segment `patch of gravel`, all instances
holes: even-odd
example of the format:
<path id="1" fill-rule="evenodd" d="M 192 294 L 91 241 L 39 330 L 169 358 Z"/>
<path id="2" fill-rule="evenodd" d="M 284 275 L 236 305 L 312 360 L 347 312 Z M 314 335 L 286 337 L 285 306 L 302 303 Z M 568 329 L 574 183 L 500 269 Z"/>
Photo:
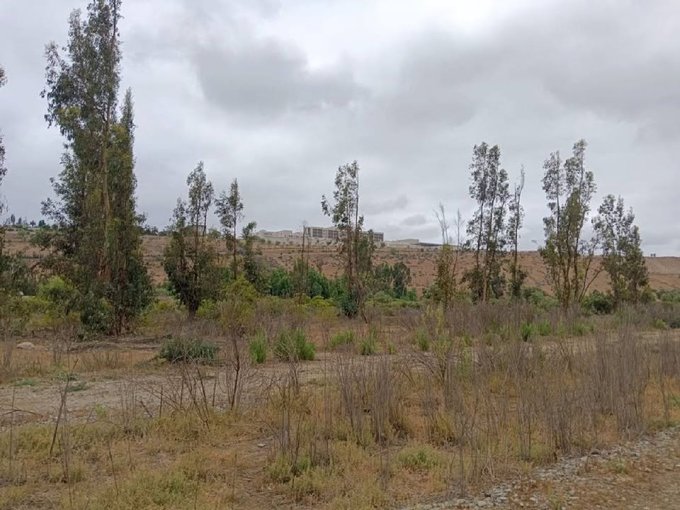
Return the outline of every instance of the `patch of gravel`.
<path id="1" fill-rule="evenodd" d="M 474 496 L 406 507 L 410 510 L 441 510 L 486 508 L 569 509 L 573 508 L 594 509 L 624 508 L 628 509 L 649 510 L 680 508 L 680 427 L 676 426 L 606 450 L 594 450 L 587 455 L 563 459 L 552 465 L 534 469 L 529 475 L 502 483 Z"/>

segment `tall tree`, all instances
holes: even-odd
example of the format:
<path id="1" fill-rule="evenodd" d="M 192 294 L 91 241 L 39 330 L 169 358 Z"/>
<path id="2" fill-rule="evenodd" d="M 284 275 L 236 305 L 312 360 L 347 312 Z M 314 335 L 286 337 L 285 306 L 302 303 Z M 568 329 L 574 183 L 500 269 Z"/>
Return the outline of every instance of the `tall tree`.
<path id="1" fill-rule="evenodd" d="M 584 139 L 574 143 L 572 156 L 562 163 L 559 152 L 552 153 L 544 164 L 543 188 L 546 194 L 550 215 L 544 218 L 545 245 L 540 251 L 556 297 L 564 308 L 580 303 L 594 278 L 592 264 L 595 248 L 595 240 L 589 241 L 583 238 L 583 228 L 590 212 L 590 202 L 596 189 L 593 173 L 585 168 L 585 152 L 587 145 Z"/>
<path id="2" fill-rule="evenodd" d="M 69 43 L 61 49 L 54 42 L 47 45 L 46 87 L 42 94 L 47 99 L 48 111 L 45 117 L 50 126 L 56 125 L 66 140 L 62 161 L 63 169 L 58 178 L 52 180 L 56 199 L 48 199 L 43 204 L 43 214 L 52 219 L 58 228 L 46 241 L 57 254 L 53 268 L 75 283 L 87 306 L 105 301 L 112 312 L 112 320 L 108 326 L 109 331 L 120 333 L 148 301 L 150 288 L 141 259 L 138 234 L 140 222 L 135 212 L 135 188 L 133 146 L 133 118 L 131 95 L 127 96 L 118 119 L 118 100 L 121 55 L 119 33 L 121 0 L 92 0 L 88 6 L 84 18 L 79 10 L 73 11 L 69 20 Z"/>
<path id="3" fill-rule="evenodd" d="M 359 164 L 356 161 L 340 166 L 336 173 L 332 203 L 323 195 L 321 203 L 323 213 L 330 218 L 340 234 L 340 253 L 344 260 L 344 274 L 346 285 L 346 293 L 343 300 L 343 312 L 349 316 L 363 315 L 364 299 L 364 287 L 362 278 L 366 275 L 365 271 L 371 268 L 371 257 L 374 246 L 372 238 L 362 243 L 364 218 L 360 215 L 359 200 Z"/>
<path id="4" fill-rule="evenodd" d="M 203 163 L 199 162 L 198 166 L 187 177 L 188 193 L 188 201 L 178 199 L 173 215 L 173 222 L 170 228 L 171 239 L 164 252 L 163 264 L 172 290 L 188 311 L 190 316 L 194 316 L 203 300 L 217 297 L 220 285 L 220 279 L 215 250 L 210 243 L 207 228 L 207 216 L 213 201 L 214 190 L 204 171 Z"/>
<path id="5" fill-rule="evenodd" d="M 507 172 L 500 167 L 500 150 L 497 145 L 490 147 L 484 142 L 473 147 L 473 160 L 470 166 L 472 183 L 469 188 L 470 195 L 478 204 L 472 219 L 468 222 L 467 231 L 469 238 L 466 244 L 474 253 L 474 267 L 465 273 L 465 279 L 468 283 L 474 299 L 485 302 L 491 298 L 501 296 L 503 292 L 504 280 L 501 270 L 501 263 L 507 243 L 506 232 L 506 219 L 508 210 L 509 192 Z"/>
<path id="6" fill-rule="evenodd" d="M 234 179 L 230 186 L 229 194 L 225 191 L 222 192 L 216 202 L 216 211 L 220 221 L 227 246 L 227 251 L 232 253 L 232 275 L 235 280 L 238 275 L 238 242 L 237 235 L 238 223 L 243 217 L 243 210 L 244 206 L 241 198 L 237 179 Z"/>
<path id="7" fill-rule="evenodd" d="M 251 221 L 243 227 L 242 231 L 243 249 L 243 270 L 245 279 L 260 291 L 264 290 L 263 272 L 258 256 L 258 252 L 255 245 L 257 239 L 255 232 L 257 225 L 256 221 Z"/>
<path id="8" fill-rule="evenodd" d="M 621 197 L 616 198 L 610 194 L 605 197 L 598 210 L 598 215 L 593 220 L 593 225 L 602 250 L 602 266 L 609 275 L 612 295 L 616 307 L 625 302 L 637 303 L 643 289 L 648 283 L 648 274 L 641 246 L 641 241 L 638 226 L 634 224 L 635 218 L 632 209 L 625 210 L 624 202 Z"/>
<path id="9" fill-rule="evenodd" d="M 137 214 L 135 193 L 136 187 L 133 150 L 135 130 L 132 93 L 127 89 L 121 109 L 120 120 L 112 127 L 112 142 L 109 169 L 109 182 L 112 219 L 110 225 L 109 240 L 107 257 L 111 267 L 111 271 L 106 294 L 114 310 L 114 330 L 118 334 L 127 328 L 129 321 L 133 318 L 151 302 L 153 296 L 150 280 L 143 262 L 142 246 L 140 233 L 144 218 Z"/>
<path id="10" fill-rule="evenodd" d="M 524 213 L 523 207 L 521 204 L 521 196 L 524 188 L 525 180 L 525 172 L 523 166 L 520 171 L 520 175 L 519 182 L 515 184 L 509 206 L 508 232 L 507 236 L 509 241 L 512 257 L 510 264 L 510 282 L 509 280 L 510 294 L 513 299 L 520 299 L 522 288 L 527 275 L 526 271 L 519 265 L 519 233 L 523 225 Z"/>

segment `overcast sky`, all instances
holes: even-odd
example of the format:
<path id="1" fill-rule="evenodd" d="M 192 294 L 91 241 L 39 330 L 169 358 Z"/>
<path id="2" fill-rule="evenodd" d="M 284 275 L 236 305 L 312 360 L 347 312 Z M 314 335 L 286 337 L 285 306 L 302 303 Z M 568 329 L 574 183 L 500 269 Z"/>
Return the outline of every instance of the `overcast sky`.
<path id="1" fill-rule="evenodd" d="M 438 241 L 439 231 L 433 211 L 441 201 L 451 217 L 458 208 L 466 219 L 475 206 L 467 196 L 472 146 L 483 141 L 501 146 L 502 164 L 514 181 L 522 164 L 526 168 L 524 248 L 533 249 L 543 239 L 541 219 L 547 211 L 541 186 L 542 164 L 552 150 L 567 156 L 577 138 L 588 140 L 587 166 L 594 171 L 598 190 L 594 209 L 604 194 L 622 195 L 636 213 L 646 252 L 680 256 L 680 7 L 677 0 L 446 0 L 434 1 L 356 0 L 124 0 L 121 33 L 123 44 L 123 88 L 132 87 L 136 110 L 136 165 L 139 207 L 152 225 L 167 226 L 177 197 L 186 193 L 186 177 L 200 159 L 218 191 L 238 177 L 248 217 L 267 229 L 299 228 L 304 219 L 311 224 L 327 224 L 319 205 L 322 193 L 331 194 L 336 167 L 357 158 L 361 168 L 361 197 L 368 227 L 385 232 L 388 239 L 409 238 Z M 38 96 L 44 85 L 44 45 L 49 41 L 66 43 L 69 11 L 86 7 L 86 0 L 2 0 L 0 10 L 0 64 L 5 68 L 9 82 L 0 92 L 0 129 L 4 135 L 9 172 L 1 192 L 13 214 L 39 220 L 40 202 L 51 194 L 49 178 L 58 174 L 62 142 L 56 129 L 48 129 L 43 117 L 47 104 Z"/>

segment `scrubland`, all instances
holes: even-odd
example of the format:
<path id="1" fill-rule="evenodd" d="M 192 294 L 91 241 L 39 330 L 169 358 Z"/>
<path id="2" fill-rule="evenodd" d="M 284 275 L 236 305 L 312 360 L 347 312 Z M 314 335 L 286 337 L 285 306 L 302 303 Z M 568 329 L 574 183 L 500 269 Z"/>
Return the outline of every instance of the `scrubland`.
<path id="1" fill-rule="evenodd" d="M 680 418 L 680 337 L 676 328 L 677 305 L 653 303 L 603 316 L 567 313 L 555 308 L 502 302 L 483 305 L 458 303 L 445 313 L 439 307 L 376 303 L 367 308 L 367 322 L 339 317 L 335 308 L 320 299 L 303 302 L 262 297 L 242 310 L 218 305 L 204 307 L 192 321 L 170 300 L 162 300 L 143 316 L 136 335 L 117 339 L 80 338 L 67 324 L 51 325 L 35 312 L 19 333 L 5 335 L 0 403 L 2 407 L 0 508 L 269 508 L 273 507 L 360 508 L 398 507 L 480 492 L 485 488 L 561 458 L 603 448 L 676 424 Z M 20 341 L 32 341 L 34 348 L 16 349 Z"/>

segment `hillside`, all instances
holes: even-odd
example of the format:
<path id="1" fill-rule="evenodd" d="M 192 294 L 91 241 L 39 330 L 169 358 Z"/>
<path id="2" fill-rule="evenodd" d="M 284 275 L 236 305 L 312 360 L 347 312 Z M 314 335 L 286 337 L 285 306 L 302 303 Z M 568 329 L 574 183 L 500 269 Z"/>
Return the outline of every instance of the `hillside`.
<path id="1" fill-rule="evenodd" d="M 392 247 L 387 246 L 376 249 L 375 264 L 386 262 L 391 264 L 401 261 L 408 265 L 411 270 L 413 287 L 420 291 L 431 284 L 434 277 L 437 248 L 404 246 Z M 646 261 L 650 276 L 651 287 L 655 289 L 671 289 L 680 288 L 680 257 L 647 257 Z M 162 267 L 162 255 L 169 238 L 162 236 L 143 236 L 144 256 L 154 283 L 159 284 L 165 280 L 165 274 Z M 300 251 L 300 245 L 267 243 L 258 243 L 258 248 L 266 262 L 275 267 L 291 268 Z M 336 276 L 341 269 L 341 263 L 337 256 L 337 247 L 333 245 L 317 244 L 311 246 L 309 254 L 310 265 L 319 269 L 327 276 Z M 520 256 L 521 264 L 528 272 L 527 284 L 549 291 L 545 270 L 542 262 L 537 252 L 522 252 Z M 18 231 L 8 231 L 7 236 L 7 244 L 9 251 L 14 253 L 21 252 L 31 264 L 37 263 L 43 255 L 40 250 L 30 245 Z M 592 285 L 593 290 L 606 290 L 608 285 L 606 274 L 601 273 Z M 469 254 L 461 254 L 460 263 L 461 272 L 470 267 L 473 260 Z M 223 243 L 216 246 L 221 254 L 225 252 Z"/>

